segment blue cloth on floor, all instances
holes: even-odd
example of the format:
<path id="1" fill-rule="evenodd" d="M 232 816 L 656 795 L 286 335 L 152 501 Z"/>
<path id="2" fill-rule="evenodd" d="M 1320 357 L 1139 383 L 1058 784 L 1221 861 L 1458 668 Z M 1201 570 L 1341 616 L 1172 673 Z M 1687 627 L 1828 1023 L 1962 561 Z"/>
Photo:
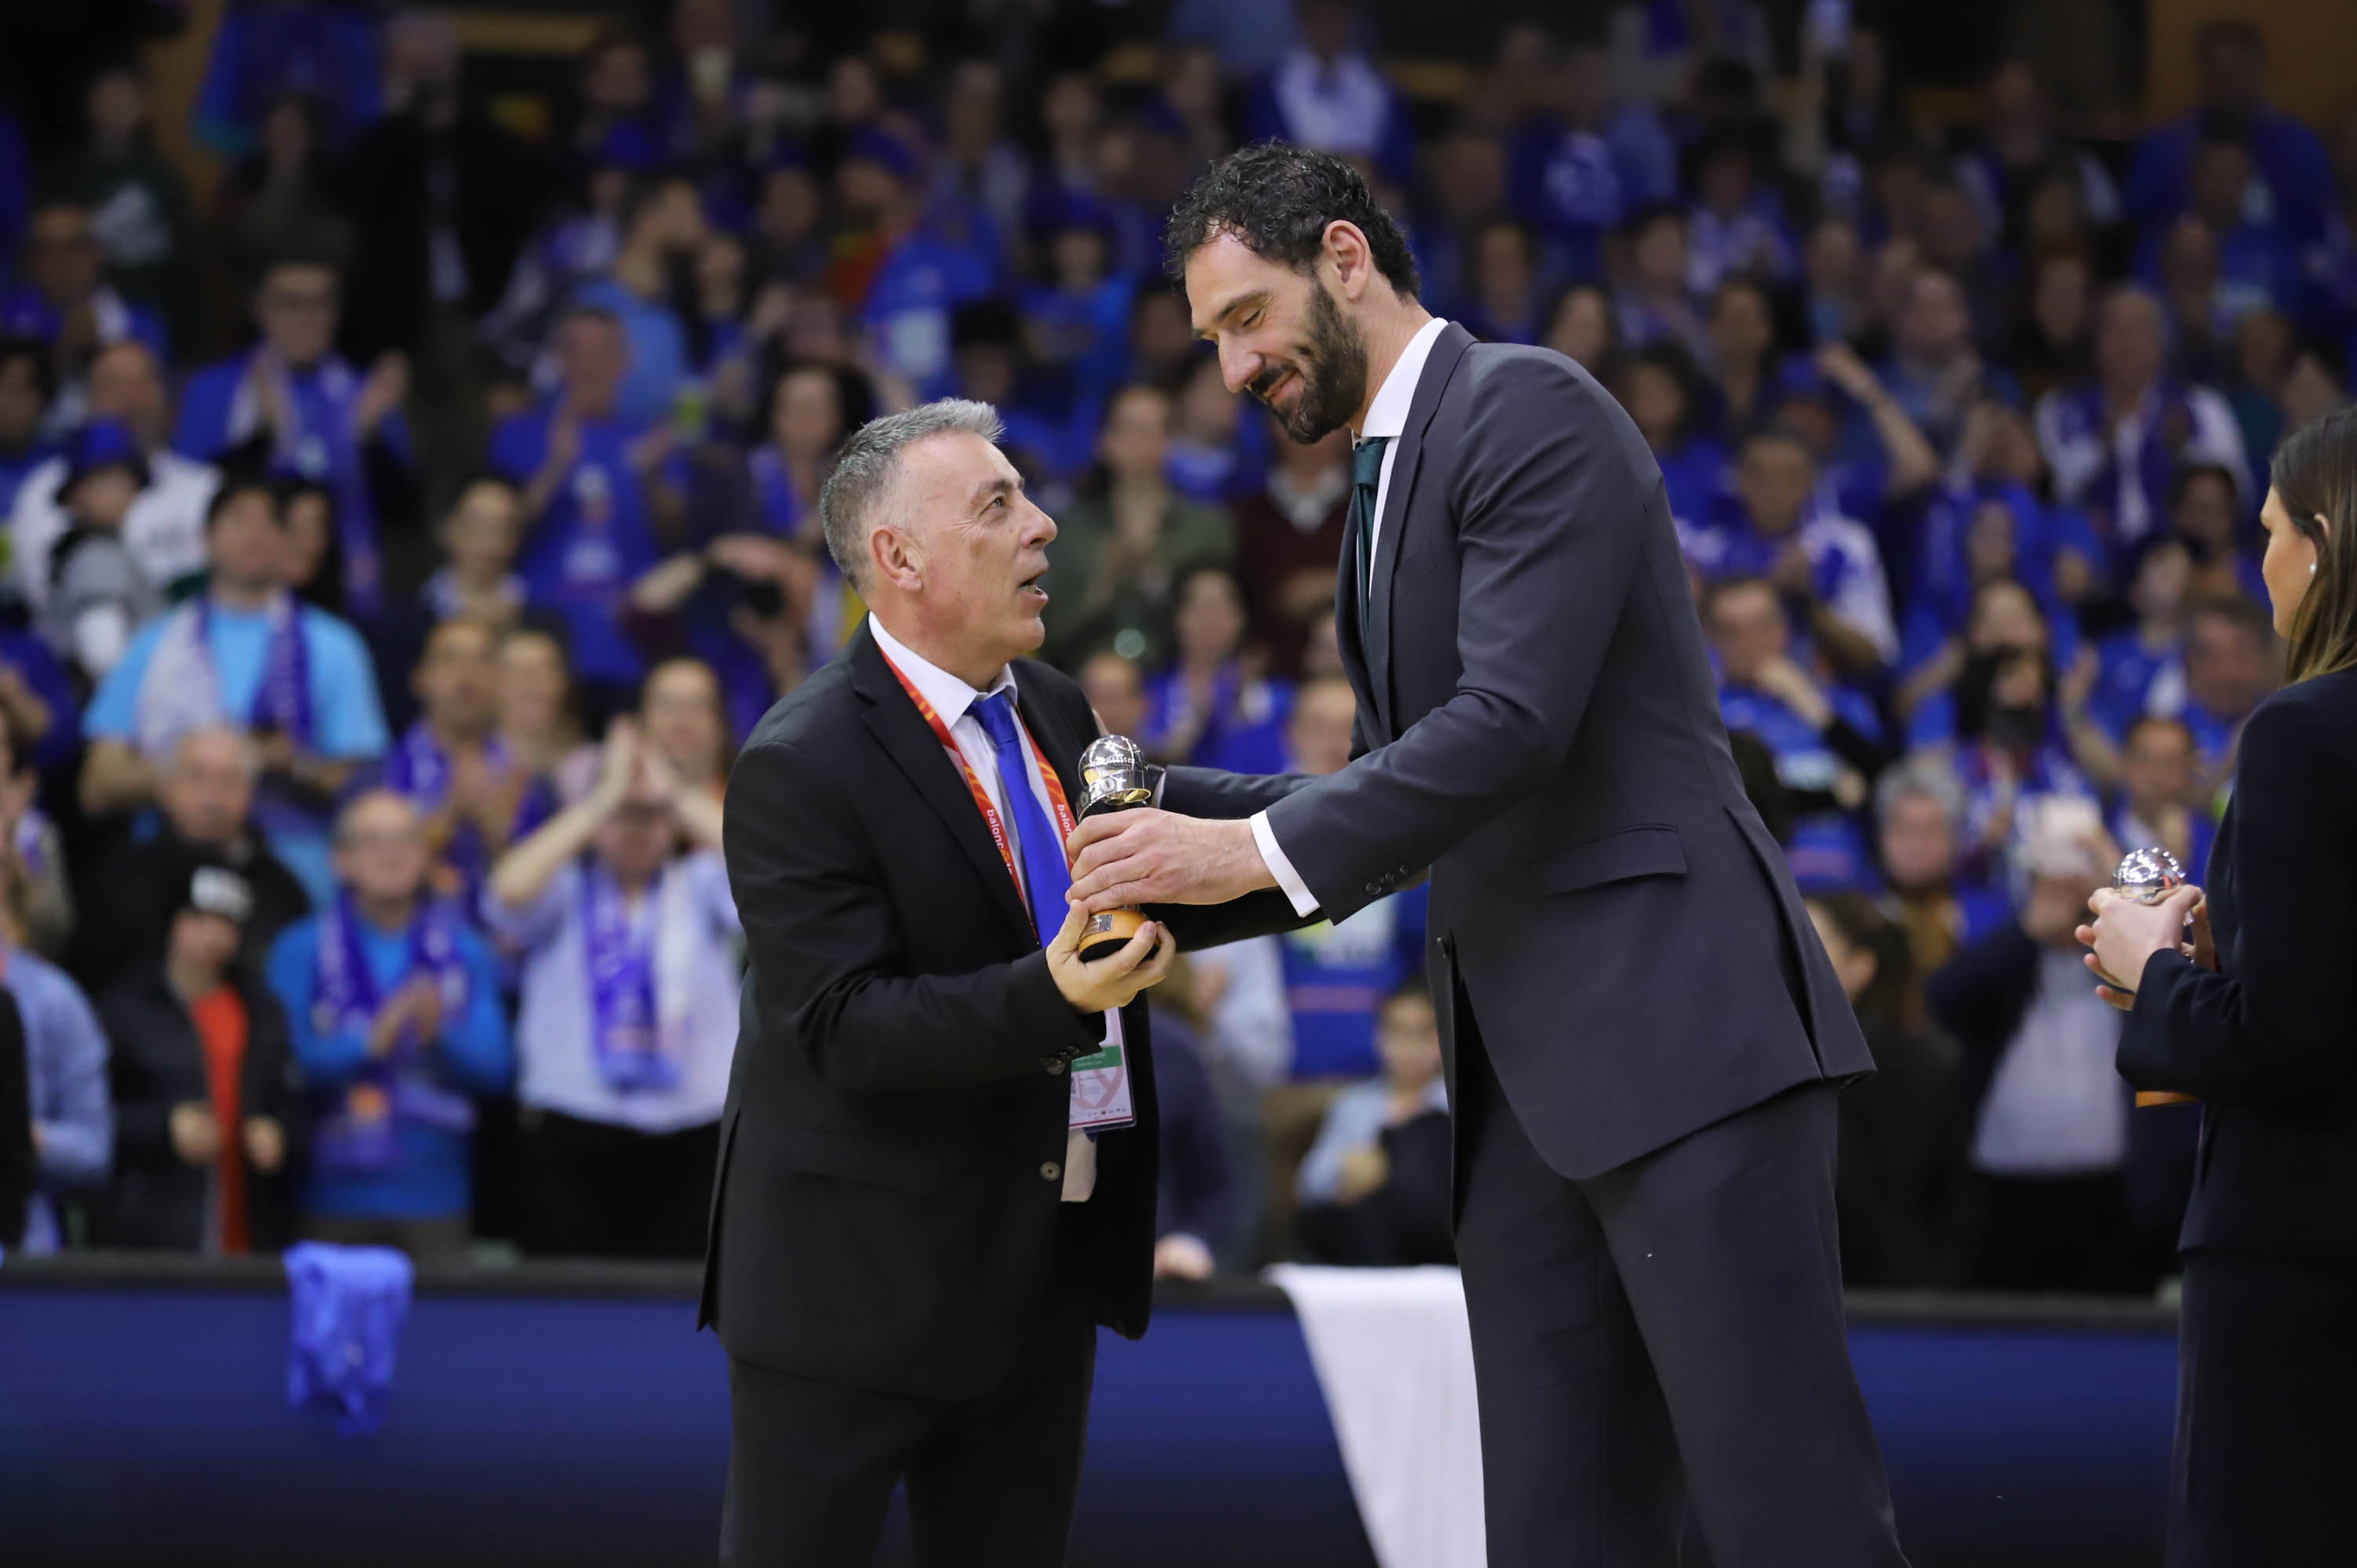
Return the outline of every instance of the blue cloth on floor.
<path id="1" fill-rule="evenodd" d="M 406 1254 L 390 1248 L 302 1243 L 283 1254 L 292 1298 L 287 1399 L 294 1407 L 322 1406 L 339 1412 L 338 1432 L 347 1437 L 372 1433 L 382 1425 L 395 1365 L 398 1336 L 408 1311 L 414 1286 L 414 1269 Z"/>

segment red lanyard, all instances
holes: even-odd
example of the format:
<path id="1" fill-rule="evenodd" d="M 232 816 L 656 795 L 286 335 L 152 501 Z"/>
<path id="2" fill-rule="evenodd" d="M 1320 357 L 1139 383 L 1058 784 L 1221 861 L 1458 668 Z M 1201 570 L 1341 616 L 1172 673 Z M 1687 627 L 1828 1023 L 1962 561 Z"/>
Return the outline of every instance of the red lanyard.
<path id="1" fill-rule="evenodd" d="M 998 811 L 949 727 L 905 672 L 887 655 L 885 660 L 942 745 L 954 757 L 997 849 L 1027 907 L 1029 901 L 1022 873 Z M 1060 833 L 1067 841 L 1077 825 L 1060 779 L 1019 717 L 1017 722 L 1035 758 Z M 1001 779 L 1002 788 L 1009 790 L 1028 787 L 1027 779 Z"/>

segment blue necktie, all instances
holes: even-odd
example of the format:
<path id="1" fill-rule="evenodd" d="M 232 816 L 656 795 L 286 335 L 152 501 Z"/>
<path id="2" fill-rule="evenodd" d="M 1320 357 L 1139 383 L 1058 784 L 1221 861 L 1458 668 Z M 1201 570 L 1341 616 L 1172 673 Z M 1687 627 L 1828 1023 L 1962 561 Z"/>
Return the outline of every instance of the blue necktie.
<path id="1" fill-rule="evenodd" d="M 1352 487 L 1349 510 L 1358 581 L 1359 630 L 1362 648 L 1369 632 L 1374 523 L 1383 454 L 1389 443 L 1389 437 L 1370 437 L 1356 444 L 1352 450 Z"/>
<path id="2" fill-rule="evenodd" d="M 994 743 L 1004 796 L 1014 833 L 1019 841 L 1019 854 L 1038 932 L 1043 946 L 1060 929 L 1068 915 L 1067 896 L 1071 878 L 1060 832 L 1029 784 L 1026 756 L 1011 693 L 1003 690 L 975 702 L 971 709 Z"/>

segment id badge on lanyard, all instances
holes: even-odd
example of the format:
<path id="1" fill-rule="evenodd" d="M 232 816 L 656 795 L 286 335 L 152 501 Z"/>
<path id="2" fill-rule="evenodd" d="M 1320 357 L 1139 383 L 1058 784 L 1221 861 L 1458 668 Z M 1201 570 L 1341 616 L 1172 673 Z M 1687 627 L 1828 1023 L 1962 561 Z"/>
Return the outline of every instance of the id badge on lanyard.
<path id="1" fill-rule="evenodd" d="M 1124 1045 L 1110 1043 L 1098 1051 L 1074 1060 L 1070 1068 L 1071 1101 L 1068 1127 L 1094 1134 L 1132 1125 L 1135 1120 Z"/>

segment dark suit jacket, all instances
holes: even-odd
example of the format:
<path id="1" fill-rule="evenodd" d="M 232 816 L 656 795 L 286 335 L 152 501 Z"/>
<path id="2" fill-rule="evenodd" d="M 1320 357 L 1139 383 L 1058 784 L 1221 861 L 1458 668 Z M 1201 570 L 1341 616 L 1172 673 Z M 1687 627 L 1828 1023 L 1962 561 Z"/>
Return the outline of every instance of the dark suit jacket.
<path id="1" fill-rule="evenodd" d="M 2206 891 L 2220 971 L 2209 973 L 2177 953 L 2156 953 L 2144 969 L 2117 1058 L 2123 1076 L 2138 1088 L 2190 1093 L 2203 1101 L 2203 1128 L 2180 1245 L 2287 1258 L 2347 1260 L 2357 1253 L 2357 670 L 2304 681 L 2274 695 L 2249 718 L 2240 746 L 2234 792 L 2213 846 Z"/>
<path id="2" fill-rule="evenodd" d="M 1070 1088 L 1059 1053 L 1096 1048 L 1103 1019 L 1075 1013 L 1056 988 L 1033 926 L 964 783 L 863 627 L 846 650 L 766 714 L 737 760 L 728 786 L 725 850 L 750 959 L 740 1035 L 726 1108 L 700 1322 L 713 1322 L 731 1355 L 801 1376 L 919 1397 L 961 1400 L 987 1390 L 1007 1374 L 1048 1283 L 1059 1229 Z M 1157 1112 L 1145 997 L 1123 1012 L 1137 1125 L 1101 1138 L 1094 1196 L 1073 1215 L 1101 1320 L 1134 1338 L 1147 1323 L 1157 1196 Z M 1028 659 L 1015 665 L 1021 717 L 1077 800 L 1077 757 L 1097 726 L 1075 682 Z M 1297 922 L 1273 893 L 1219 910 L 1160 911 L 1188 949 Z"/>
<path id="3" fill-rule="evenodd" d="M 169 1122 L 174 1106 L 210 1099 L 205 1056 L 194 1019 L 152 959 L 102 993 L 97 1008 L 110 1042 L 109 1078 L 116 1126 L 114 1167 L 103 1222 L 107 1246 L 196 1251 L 203 1243 L 212 1178 L 212 1168 L 188 1165 L 170 1144 Z M 287 1156 L 276 1174 L 246 1170 L 246 1208 L 254 1251 L 274 1251 L 291 1243 L 306 1140 L 296 1068 L 283 1012 L 269 988 L 233 971 L 232 980 L 245 1005 L 249 1034 L 241 1072 L 241 1113 L 275 1119 L 286 1134 Z"/>
<path id="4" fill-rule="evenodd" d="M 1458 984 L 1501 1082 L 1540 1152 L 1560 1175 L 1594 1176 L 1799 1084 L 1871 1071 L 1867 1049 L 1777 847 L 1746 798 L 1728 744 L 1658 468 L 1631 420 L 1585 370 L 1550 350 L 1475 342 L 1452 324 L 1432 347 L 1394 456 L 1377 544 L 1365 658 L 1349 553 L 1338 585 L 1340 639 L 1359 702 L 1359 760 L 1320 780 L 1254 781 L 1173 771 L 1164 802 L 1190 814 L 1234 816 L 1265 804 L 1278 843 L 1329 917 L 1340 920 L 1431 868 L 1436 995 Z M 1443 1005 L 1444 1047 L 1469 1022 Z"/>

